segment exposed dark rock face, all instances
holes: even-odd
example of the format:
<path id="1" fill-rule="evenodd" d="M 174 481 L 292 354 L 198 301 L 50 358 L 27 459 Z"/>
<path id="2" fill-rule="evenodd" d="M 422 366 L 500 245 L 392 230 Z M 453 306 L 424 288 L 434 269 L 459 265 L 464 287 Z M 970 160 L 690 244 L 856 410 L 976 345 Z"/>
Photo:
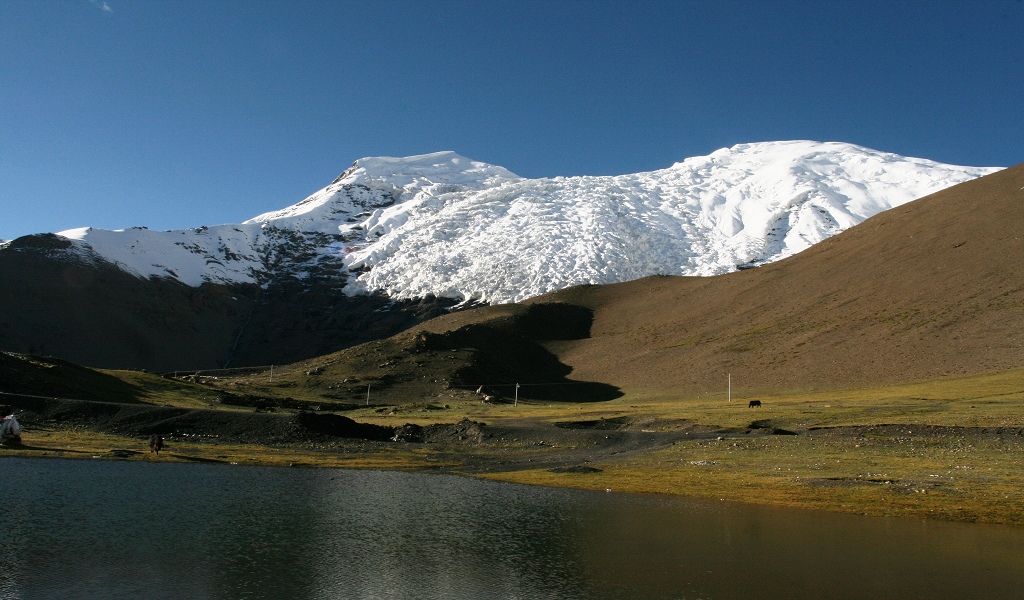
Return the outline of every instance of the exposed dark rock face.
<path id="1" fill-rule="evenodd" d="M 388 336 L 447 311 L 455 302 L 436 298 L 398 302 L 379 296 L 348 297 L 341 293 L 338 273 L 309 273 L 304 280 L 289 276 L 277 277 L 264 286 L 206 284 L 194 288 L 169 279 L 136 277 L 50 233 L 21 237 L 0 249 L 0 349 L 62 358 L 84 366 L 166 371 L 289 363 Z"/>
<path id="2" fill-rule="evenodd" d="M 345 296 L 331 280 L 302 281 L 285 277 L 255 294 L 251 312 L 241 326 L 230 356 L 231 366 L 283 364 L 326 354 L 361 343 L 390 336 L 428 319 L 444 314 L 457 303 L 453 300 L 430 297 L 418 300 L 394 301 L 382 296 Z"/>

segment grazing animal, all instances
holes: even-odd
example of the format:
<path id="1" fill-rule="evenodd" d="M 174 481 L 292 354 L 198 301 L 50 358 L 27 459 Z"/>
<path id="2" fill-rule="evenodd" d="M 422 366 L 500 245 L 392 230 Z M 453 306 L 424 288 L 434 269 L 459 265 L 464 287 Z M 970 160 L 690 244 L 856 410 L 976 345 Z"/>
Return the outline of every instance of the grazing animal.
<path id="1" fill-rule="evenodd" d="M 760 400 L 750 400 L 748 404 L 748 408 L 757 407 L 761 407 L 762 405 Z"/>
<path id="2" fill-rule="evenodd" d="M 152 453 L 159 455 L 160 451 L 163 447 L 164 438 L 158 434 L 154 434 L 149 436 L 149 446 Z"/>

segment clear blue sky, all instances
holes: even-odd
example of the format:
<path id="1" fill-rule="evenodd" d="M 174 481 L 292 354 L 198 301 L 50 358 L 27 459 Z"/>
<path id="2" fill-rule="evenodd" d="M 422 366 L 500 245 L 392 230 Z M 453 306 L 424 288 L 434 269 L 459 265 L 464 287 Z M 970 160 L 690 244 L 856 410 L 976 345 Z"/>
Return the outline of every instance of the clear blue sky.
<path id="1" fill-rule="evenodd" d="M 512 1 L 259 1 L 5 0 L 0 3 L 0 239 L 79 226 L 174 228 L 233 222 L 294 203 L 327 184 L 358 157 L 452 150 L 529 177 L 626 173 L 667 167 L 678 160 L 741 142 L 789 139 L 845 141 L 902 154 L 975 167 L 1024 163 L 1024 3 L 1015 0 L 939 2 Z"/>

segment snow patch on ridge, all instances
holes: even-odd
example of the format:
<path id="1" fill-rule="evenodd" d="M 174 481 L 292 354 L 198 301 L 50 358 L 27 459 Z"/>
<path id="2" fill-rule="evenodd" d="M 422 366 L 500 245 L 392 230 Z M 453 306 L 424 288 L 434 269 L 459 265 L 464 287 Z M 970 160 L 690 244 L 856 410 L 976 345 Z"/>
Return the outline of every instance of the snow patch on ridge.
<path id="1" fill-rule="evenodd" d="M 889 208 L 995 171 L 999 168 L 959 167 L 872 150 L 850 144 L 793 141 L 742 144 L 685 160 L 663 170 L 618 176 L 524 179 L 503 168 L 445 152 L 401 158 L 380 157 L 360 159 L 325 188 L 294 205 L 238 224 L 165 232 L 137 228 L 115 231 L 82 228 L 58 234 L 141 277 L 168 277 L 196 287 L 204 282 L 265 284 L 280 276 L 304 277 L 319 266 L 330 265 L 348 294 L 384 293 L 397 298 L 438 296 L 495 303 L 515 301 L 576 284 L 618 282 L 655 274 L 714 275 L 787 257 Z"/>
<path id="2" fill-rule="evenodd" d="M 344 233 L 350 231 L 356 219 L 351 216 L 422 197 L 433 197 L 456 191 L 481 189 L 523 179 L 503 168 L 471 160 L 448 151 L 402 158 L 376 157 L 360 159 L 328 186 L 293 206 L 260 215 L 244 223 L 272 224 L 277 227 L 307 231 L 316 230 L 325 233 Z"/>
<path id="3" fill-rule="evenodd" d="M 617 176 L 523 180 L 498 187 L 449 194 L 430 202 L 396 206 L 373 220 L 383 235 L 348 255 L 346 265 L 365 271 L 347 288 L 350 293 L 381 292 L 401 298 L 433 294 L 495 303 L 516 301 L 576 284 L 618 282 L 655 274 L 714 275 L 731 271 L 742 265 L 762 264 L 790 256 L 877 213 L 998 169 L 952 166 L 875 151 L 850 144 L 796 141 L 743 144 L 686 160 L 660 171 Z"/>
<path id="4" fill-rule="evenodd" d="M 257 283 L 260 279 L 258 275 L 264 268 L 259 256 L 259 248 L 264 245 L 259 225 L 224 225 L 172 231 L 152 231 L 145 228 L 132 228 L 114 231 L 91 228 L 81 228 L 58 232 L 59 235 L 82 244 L 104 259 L 125 271 L 146 278 L 152 277 L 171 278 L 194 287 L 208 281 L 218 283 Z"/>

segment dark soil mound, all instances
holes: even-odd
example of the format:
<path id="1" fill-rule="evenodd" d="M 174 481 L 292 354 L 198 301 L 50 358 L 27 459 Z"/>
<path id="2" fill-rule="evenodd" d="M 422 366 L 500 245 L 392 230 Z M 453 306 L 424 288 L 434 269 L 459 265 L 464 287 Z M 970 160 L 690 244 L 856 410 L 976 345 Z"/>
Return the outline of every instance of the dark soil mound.
<path id="1" fill-rule="evenodd" d="M 549 469 L 549 472 L 556 473 L 568 473 L 585 474 L 602 472 L 602 469 L 597 468 L 584 465 L 575 465 L 577 466 L 561 467 L 557 467 Z"/>
<path id="2" fill-rule="evenodd" d="M 347 417 L 331 414 L 320 414 L 309 412 L 301 412 L 295 415 L 294 420 L 301 430 L 329 436 L 383 441 L 391 439 L 395 432 L 395 428 L 357 422 Z"/>
<path id="3" fill-rule="evenodd" d="M 600 430 L 620 430 L 628 427 L 632 423 L 633 419 L 629 417 L 617 417 L 608 419 L 603 418 L 596 420 L 574 421 L 555 422 L 554 426 L 565 429 Z"/>
<path id="4" fill-rule="evenodd" d="M 391 439 L 394 441 L 436 443 L 462 445 L 478 445 L 485 440 L 484 424 L 467 419 L 454 424 L 433 424 L 426 426 L 422 426 L 414 424 L 407 424 L 396 429 Z"/>
<path id="5" fill-rule="evenodd" d="M 189 409 L 148 405 L 37 398 L 12 396 L 5 401 L 19 411 L 19 417 L 28 430 L 35 424 L 46 424 L 62 427 L 82 427 L 106 433 L 136 437 L 158 434 L 174 437 L 213 439 L 234 442 L 268 444 L 290 443 L 337 438 L 372 440 L 388 440 L 395 434 L 393 428 L 360 423 L 346 417 L 330 414 L 301 413 L 283 414 Z"/>
<path id="6" fill-rule="evenodd" d="M 770 420 L 759 420 L 751 423 L 747 426 L 748 432 L 769 433 L 773 435 L 798 435 L 797 432 L 775 427 Z"/>

